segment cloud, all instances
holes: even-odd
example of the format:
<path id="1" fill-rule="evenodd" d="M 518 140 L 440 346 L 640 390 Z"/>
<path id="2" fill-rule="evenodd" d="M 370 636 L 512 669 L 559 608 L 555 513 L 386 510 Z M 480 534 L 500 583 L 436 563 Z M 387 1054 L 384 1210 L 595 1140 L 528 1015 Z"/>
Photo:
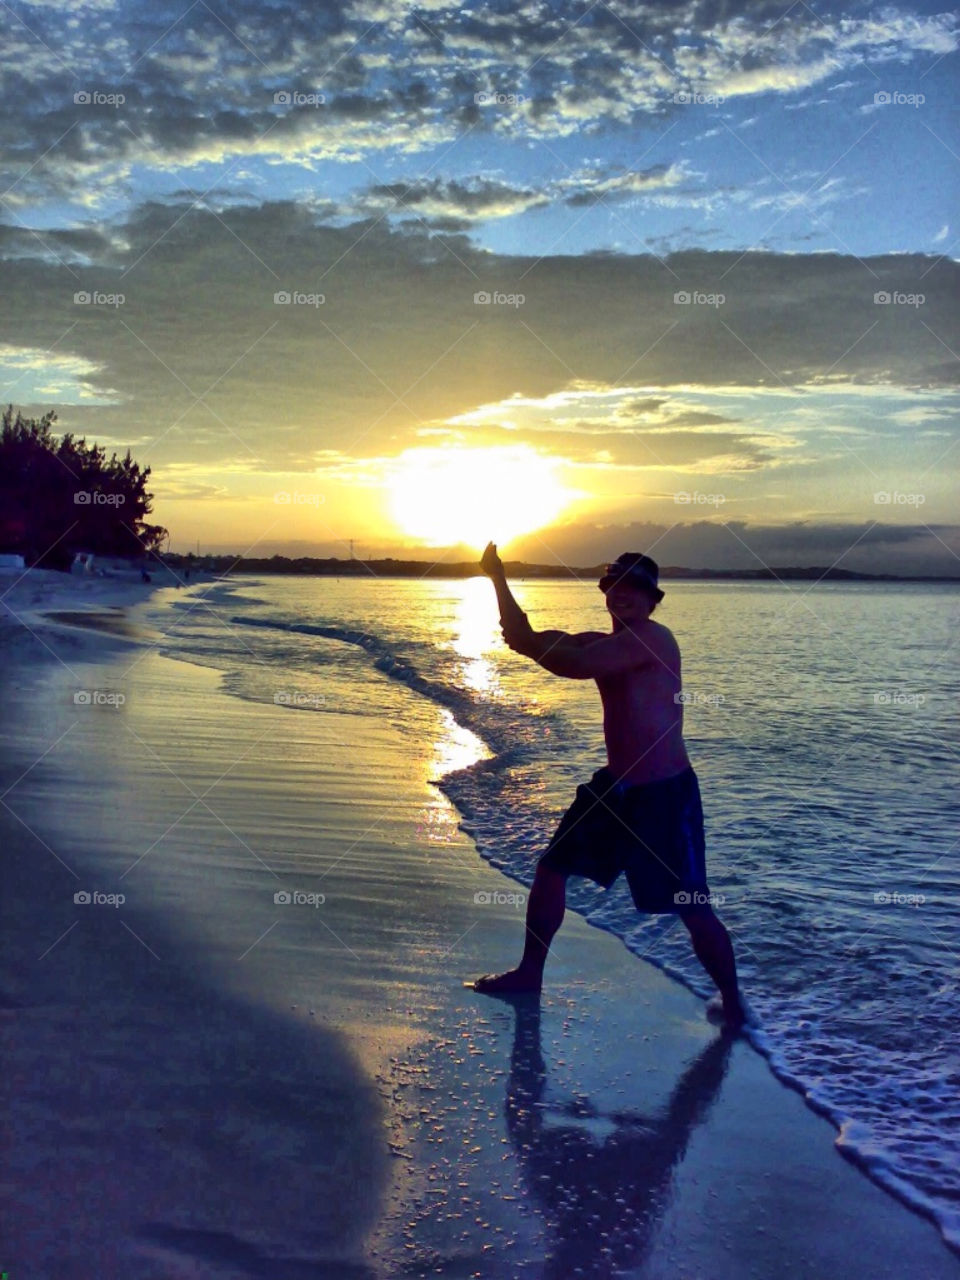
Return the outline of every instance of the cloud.
<path id="1" fill-rule="evenodd" d="M 536 447 L 575 463 L 621 469 L 687 471 L 705 474 L 747 472 L 778 463 L 779 457 L 793 449 L 798 442 L 786 432 L 773 433 L 742 424 L 730 416 L 692 408 L 683 397 L 650 398 L 634 394 L 630 388 L 573 389 L 536 401 L 514 397 L 499 405 L 486 405 L 454 419 L 448 430 L 430 428 L 430 435 L 441 435 L 466 446 L 501 446 L 519 433 Z"/>
<path id="2" fill-rule="evenodd" d="M 70 228 L 32 228 L 22 224 L 17 225 L 0 223 L 0 261 L 19 258 L 42 258 L 63 263 L 91 263 L 104 260 L 112 251 L 113 242 L 108 230 L 93 224 Z"/>
<path id="3" fill-rule="evenodd" d="M 725 97 L 736 97 L 751 96 L 769 92 L 790 93 L 820 82 L 834 73 L 839 67 L 838 61 L 830 56 L 804 64 L 786 64 L 775 62 L 747 69 L 734 68 L 718 71 L 716 80 L 711 80 L 711 87 L 716 93 Z"/>
<path id="4" fill-rule="evenodd" d="M 548 203 L 550 198 L 545 191 L 514 187 L 491 179 L 456 180 L 438 178 L 418 179 L 368 186 L 353 204 L 357 212 L 389 210 L 402 214 L 409 212 L 423 216 L 434 224 L 441 223 L 452 228 L 467 227 L 474 221 L 508 217 Z"/>
<path id="5" fill-rule="evenodd" d="M 572 207 L 595 204 L 610 198 L 622 198 L 637 194 L 645 194 L 654 190 L 676 187 L 687 176 L 682 166 L 673 166 L 660 165 L 645 171 L 614 173 L 606 177 L 585 173 L 581 173 L 559 180 L 555 185 L 555 189 L 563 198 L 566 204 Z"/>
<path id="6" fill-rule="evenodd" d="M 571 207 L 596 204 L 677 186 L 686 175 L 681 166 L 660 165 L 644 171 L 611 171 L 582 170 L 543 185 L 540 189 L 514 186 L 492 178 L 448 179 L 440 177 L 370 185 L 352 201 L 341 205 L 337 211 L 340 216 L 389 212 L 422 216 L 426 223 L 439 229 L 462 230 L 477 222 L 509 217 L 556 202 Z"/>
<path id="7" fill-rule="evenodd" d="M 137 165 L 164 174 L 216 163 L 286 164 L 311 175 L 325 159 L 358 160 L 396 151 L 415 155 L 464 135 L 545 141 L 677 114 L 676 91 L 706 87 L 729 98 L 792 94 L 862 65 L 907 67 L 915 58 L 946 55 L 958 48 L 957 18 L 952 14 L 919 15 L 892 6 L 869 18 L 829 18 L 797 5 L 787 13 L 752 3 L 653 6 L 624 0 L 594 6 L 518 4 L 508 13 L 449 5 L 332 3 L 307 9 L 284 0 L 267 7 L 239 0 L 222 17 L 206 4 L 184 7 L 163 1 L 131 11 L 105 4 L 84 6 L 82 23 L 68 6 L 31 5 L 29 21 L 10 21 L 1 57 L 9 108 L 0 127 L 0 171 L 11 202 L 60 196 L 91 204 L 124 197 Z"/>
<path id="8" fill-rule="evenodd" d="M 826 521 L 767 524 L 720 518 L 710 520 L 678 521 L 674 524 L 641 521 L 602 525 L 583 522 L 553 527 L 517 541 L 511 548 L 510 557 L 544 563 L 563 563 L 584 567 L 608 562 L 625 550 L 647 551 L 661 566 L 753 570 L 772 567 L 836 567 L 860 572 L 960 576 L 960 526 Z M 683 505 L 675 507 L 679 515 L 684 513 Z"/>
<path id="9" fill-rule="evenodd" d="M 101 382 L 105 366 L 83 356 L 56 350 L 25 346 L 11 342 L 0 344 L 0 383 L 3 397 L 10 401 L 30 402 L 37 395 L 59 404 L 110 403 L 116 400 L 118 394 Z"/>
<path id="10" fill-rule="evenodd" d="M 318 448 L 381 450 L 390 440 L 407 443 L 422 426 L 442 426 L 478 406 L 504 403 L 516 394 L 538 400 L 568 388 L 645 386 L 647 399 L 663 399 L 691 383 L 714 390 L 750 387 L 797 398 L 805 387 L 856 386 L 864 396 L 897 388 L 955 389 L 958 380 L 957 263 L 917 254 L 859 259 L 842 255 L 689 251 L 661 260 L 645 255 L 595 253 L 573 258 L 508 256 L 477 249 L 462 235 L 431 235 L 417 225 L 392 229 L 372 218 L 340 228 L 322 224 L 307 207 L 290 202 L 215 211 L 153 201 L 116 226 L 100 225 L 84 243 L 92 262 L 65 269 L 42 252 L 5 263 L 7 291 L 17 304 L 0 312 L 0 343 L 75 361 L 86 394 L 118 403 L 95 410 L 72 409 L 71 425 L 95 421 L 113 437 L 156 438 L 157 459 L 186 450 L 194 461 L 269 455 L 306 463 Z M 77 291 L 124 296 L 122 306 L 75 305 Z M 879 292 L 923 295 L 923 306 L 874 304 Z M 696 425 L 624 418 L 612 428 Z M 274 295 L 284 291 L 324 301 L 276 305 Z M 475 294 L 508 299 L 477 306 Z M 597 426 L 602 429 L 610 409 L 599 405 Z M 715 405 L 687 405 L 691 411 L 716 412 Z"/>

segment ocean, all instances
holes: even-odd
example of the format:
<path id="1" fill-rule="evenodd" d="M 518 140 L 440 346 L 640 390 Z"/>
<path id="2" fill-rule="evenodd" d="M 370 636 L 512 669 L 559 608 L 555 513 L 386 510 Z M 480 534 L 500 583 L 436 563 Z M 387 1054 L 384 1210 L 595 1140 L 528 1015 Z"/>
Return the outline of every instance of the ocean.
<path id="1" fill-rule="evenodd" d="M 761 1026 L 748 1034 L 773 1071 L 838 1126 L 840 1151 L 903 1200 L 937 1221 L 947 1240 L 960 1247 L 960 1000 L 956 919 L 960 905 L 956 717 L 960 685 L 955 658 L 960 590 L 936 584 L 669 582 L 657 618 L 674 631 L 683 655 L 685 738 L 703 792 L 710 891 L 734 942 L 742 984 Z M 454 805 L 482 858 L 524 884 L 532 880 L 534 864 L 579 783 L 605 762 L 599 700 L 594 682 L 558 679 L 502 645 L 492 584 L 483 578 L 458 581 L 241 576 L 174 600 L 174 627 L 166 606 L 145 606 L 168 635 L 161 652 L 220 670 L 224 689 L 239 699 L 282 705 L 292 714 L 389 716 L 404 746 Z M 638 917 L 622 879 L 608 893 L 583 881 L 569 882 L 568 905 L 700 995 L 713 993 L 675 917 Z M 597 587 L 574 581 L 518 581 L 513 589 L 536 629 L 602 630 L 609 622 Z M 446 828 L 427 807 L 420 828 L 442 850 Z M 436 736 L 436 706 L 442 707 L 443 735 Z M 624 1018 L 634 1017 L 625 992 Z"/>

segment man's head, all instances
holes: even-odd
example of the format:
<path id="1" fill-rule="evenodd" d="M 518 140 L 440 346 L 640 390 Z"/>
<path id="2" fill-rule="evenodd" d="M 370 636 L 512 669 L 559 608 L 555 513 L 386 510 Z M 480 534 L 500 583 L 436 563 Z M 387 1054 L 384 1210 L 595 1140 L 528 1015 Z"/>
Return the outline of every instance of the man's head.
<path id="1" fill-rule="evenodd" d="M 664 593 L 658 586 L 659 571 L 655 560 L 641 553 L 625 553 L 609 564 L 598 585 L 605 595 L 607 607 L 611 615 L 625 623 L 638 622 L 649 616 L 663 598 Z"/>

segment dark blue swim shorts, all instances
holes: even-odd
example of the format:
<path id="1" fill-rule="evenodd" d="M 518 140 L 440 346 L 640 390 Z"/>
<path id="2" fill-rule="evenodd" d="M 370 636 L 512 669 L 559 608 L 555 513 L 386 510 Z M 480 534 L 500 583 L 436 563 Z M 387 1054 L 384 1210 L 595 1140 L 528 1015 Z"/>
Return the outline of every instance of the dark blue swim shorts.
<path id="1" fill-rule="evenodd" d="M 706 903 L 709 892 L 706 879 L 703 817 L 698 780 L 692 766 L 668 779 L 639 785 L 621 784 L 606 766 L 596 771 L 590 781 L 577 787 L 574 801 L 561 820 L 539 864 L 564 873 L 586 877 L 607 888 L 624 872 L 637 910 L 646 913 L 681 912 Z"/>

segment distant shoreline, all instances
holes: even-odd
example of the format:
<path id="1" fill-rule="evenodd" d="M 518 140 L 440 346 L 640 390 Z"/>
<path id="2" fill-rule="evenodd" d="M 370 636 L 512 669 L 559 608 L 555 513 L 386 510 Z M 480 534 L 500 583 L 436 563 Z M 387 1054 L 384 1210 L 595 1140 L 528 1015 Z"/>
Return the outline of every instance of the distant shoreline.
<path id="1" fill-rule="evenodd" d="M 187 557 L 170 555 L 164 558 L 166 564 L 217 574 L 264 574 L 287 575 L 459 579 L 480 576 L 481 572 L 475 560 L 447 563 L 389 558 L 368 560 L 272 557 L 268 559 L 237 558 L 228 556 Z M 928 582 L 960 583 L 960 576 L 873 574 L 824 566 L 790 566 L 744 570 L 692 569 L 680 566 L 663 566 L 660 570 L 660 582 L 691 580 L 714 581 L 801 581 Z M 504 562 L 508 577 L 519 578 L 597 580 L 606 568 L 605 564 L 580 568 L 509 561 Z"/>

